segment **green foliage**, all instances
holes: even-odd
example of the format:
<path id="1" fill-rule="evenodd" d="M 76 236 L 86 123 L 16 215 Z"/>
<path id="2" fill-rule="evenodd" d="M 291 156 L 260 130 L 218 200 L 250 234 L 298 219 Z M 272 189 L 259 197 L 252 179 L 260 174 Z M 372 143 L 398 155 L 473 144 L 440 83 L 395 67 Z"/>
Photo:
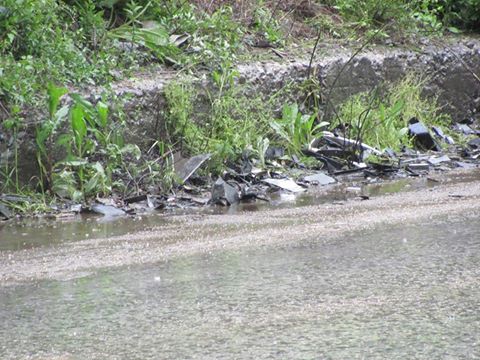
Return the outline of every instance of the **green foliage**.
<path id="1" fill-rule="evenodd" d="M 90 13 L 85 9 L 90 2 L 86 0 L 85 7 L 68 7 L 61 2 L 53 0 L 5 0 L 2 5 L 4 10 L 0 12 L 0 101 L 10 106 L 29 104 L 39 104 L 43 101 L 45 82 L 60 82 L 68 84 L 92 83 L 94 79 L 105 79 L 108 75 L 108 68 L 113 65 L 113 59 L 111 55 L 106 56 L 107 47 L 103 50 L 103 54 L 94 54 L 92 42 L 94 38 L 98 48 L 104 24 L 95 13 L 81 18 L 80 14 Z"/>
<path id="2" fill-rule="evenodd" d="M 108 195 L 114 187 L 122 188 L 121 174 L 129 173 L 129 167 L 140 160 L 140 150 L 136 145 L 124 144 L 122 135 L 123 125 L 110 121 L 108 106 L 101 101 L 94 105 L 76 94 L 71 94 L 73 104 L 64 106 L 58 109 L 61 97 L 68 92 L 65 88 L 49 85 L 48 89 L 49 99 L 48 103 L 49 113 L 49 118 L 39 124 L 36 131 L 36 146 L 37 158 L 40 170 L 40 185 L 43 191 L 52 190 L 56 195 L 78 201 L 97 195 Z M 59 161 L 52 154 L 65 154 L 63 160 Z M 66 122 L 67 114 L 70 120 Z"/>
<path id="3" fill-rule="evenodd" d="M 371 93 L 364 93 L 352 96 L 342 107 L 340 113 L 341 122 L 348 125 L 350 132 L 349 136 L 364 142 L 380 149 L 391 148 L 398 151 L 402 146 L 410 144 L 407 128 L 408 121 L 414 116 L 428 126 L 438 125 L 447 130 L 451 119 L 446 115 L 442 115 L 435 99 L 422 97 L 423 86 L 426 80 L 412 73 L 397 83 L 387 88 L 382 96 L 379 91 Z"/>
<path id="4" fill-rule="evenodd" d="M 480 23 L 480 1 L 476 0 L 422 0 L 424 1 L 419 1 L 417 6 L 418 10 L 417 16 L 428 23 L 435 23 L 437 27 L 444 26 L 452 32 L 458 32 L 458 29 L 473 30 L 478 30 Z"/>
<path id="5" fill-rule="evenodd" d="M 252 24 L 253 29 L 254 29 L 271 44 L 275 44 L 280 42 L 284 39 L 281 29 L 280 24 L 268 7 L 264 6 L 263 1 L 261 1 L 256 8 L 253 15 Z"/>
<path id="6" fill-rule="evenodd" d="M 58 107 L 61 97 L 67 93 L 67 89 L 50 84 L 48 87 L 48 101 L 49 117 L 38 125 L 36 129 L 35 137 L 37 161 L 40 171 L 40 184 L 43 192 L 45 184 L 48 188 L 52 182 L 53 164 L 53 151 L 54 143 L 57 132 L 61 126 L 63 121 L 68 113 L 68 109 L 67 105 L 58 110 Z"/>
<path id="7" fill-rule="evenodd" d="M 368 30 L 381 27 L 388 23 L 390 28 L 385 32 L 415 31 L 421 28 L 433 33 L 439 33 L 446 29 L 457 33 L 458 29 L 477 30 L 480 23 L 480 1 L 476 0 L 420 0 L 416 1 L 400 0 L 383 1 L 373 0 L 331 0 L 326 2 L 334 6 L 340 13 L 343 19 L 359 28 Z M 324 23 L 330 30 L 331 26 Z"/>
<path id="8" fill-rule="evenodd" d="M 321 129 L 326 127 L 329 124 L 326 122 L 316 123 L 316 115 L 301 114 L 296 103 L 289 105 L 284 105 L 282 112 L 282 118 L 277 120 L 271 121 L 270 124 L 276 135 L 286 144 L 288 151 L 292 154 L 301 155 L 301 151 L 318 135 Z"/>
<path id="9" fill-rule="evenodd" d="M 404 29 L 409 27 L 411 23 L 411 19 L 409 9 L 409 1 L 403 0 L 377 1 L 379 0 L 337 0 L 332 2 L 346 21 L 360 28 L 364 29 L 379 28 L 390 23 L 390 29 Z"/>
<path id="10" fill-rule="evenodd" d="M 238 160 L 244 150 L 250 149 L 256 145 L 259 136 L 266 136 L 271 132 L 268 124 L 273 115 L 272 104 L 256 97 L 252 97 L 245 93 L 245 88 L 235 84 L 236 73 L 224 65 L 223 70 L 214 72 L 213 77 L 216 87 L 209 95 L 208 109 L 201 113 L 195 113 L 192 105 L 193 89 L 185 84 L 171 84 L 166 91 L 168 109 L 167 118 L 168 137 L 172 144 L 189 154 L 196 154 L 208 152 L 213 154 L 210 164 L 212 171 L 217 172 L 222 170 L 225 162 Z"/>

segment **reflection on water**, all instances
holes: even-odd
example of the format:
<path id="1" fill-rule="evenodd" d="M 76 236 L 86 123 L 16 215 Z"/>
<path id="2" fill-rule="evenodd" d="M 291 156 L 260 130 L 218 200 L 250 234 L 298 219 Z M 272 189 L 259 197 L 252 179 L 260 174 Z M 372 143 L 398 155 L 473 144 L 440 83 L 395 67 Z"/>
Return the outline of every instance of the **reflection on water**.
<path id="1" fill-rule="evenodd" d="M 14 222 L 7 224 L 2 228 L 0 228 L 0 251 L 5 250 L 17 250 L 41 246 L 88 239 L 89 238 L 102 238 L 119 235 L 151 229 L 153 227 L 163 224 L 168 220 L 158 215 L 150 214 L 149 216 L 135 217 L 124 217 L 120 218 L 92 216 L 77 217 L 64 222 L 50 219 L 36 219 L 38 220 L 27 219 L 21 222 Z"/>
<path id="2" fill-rule="evenodd" d="M 153 265 L 104 271 L 93 276 L 67 281 L 46 281 L 20 286 L 0 288 L 0 354 L 2 359 L 37 358 L 85 359 L 274 358 L 317 358 L 350 359 L 356 358 L 401 359 L 419 358 L 432 359 L 479 358 L 480 352 L 480 222 L 451 220 L 441 224 L 400 226 L 334 240 L 324 240 L 319 233 L 307 244 L 278 248 L 220 252 L 210 255 L 194 256 Z"/>
<path id="3" fill-rule="evenodd" d="M 231 214 L 264 210 L 275 208 L 287 208 L 342 202 L 362 194 L 372 197 L 388 194 L 434 187 L 442 183 L 427 177 L 398 179 L 393 181 L 365 183 L 365 179 L 357 177 L 345 179 L 343 183 L 333 185 L 313 187 L 307 193 L 293 194 L 286 192 L 272 192 L 270 202 L 263 201 L 247 202 L 228 207 L 215 206 L 197 207 L 189 207 L 182 209 L 173 209 L 163 212 L 149 212 L 133 217 L 124 217 L 78 216 L 65 222 L 45 219 L 34 221 L 30 219 L 20 222 L 0 223 L 0 250 L 16 250 L 41 246 L 47 246 L 61 242 L 68 242 L 82 240 L 89 238 L 101 238 L 148 230 L 160 225 L 171 222 L 177 215 L 194 214 Z M 469 171 L 471 172 L 457 174 L 453 173 L 442 177 L 442 182 L 458 183 L 472 181 L 480 178 L 480 171 Z M 348 191 L 352 187 L 359 191 Z"/>
<path id="4" fill-rule="evenodd" d="M 123 217 L 105 217 L 90 215 L 79 216 L 62 221 L 51 219 L 26 219 L 22 221 L 10 222 L 0 227 L 0 250 L 17 250 L 81 240 L 89 238 L 103 238 L 148 230 L 163 224 L 169 223 L 176 216 L 184 214 L 231 214 L 264 210 L 271 208 L 290 208 L 342 201 L 355 197 L 358 193 L 346 191 L 347 185 L 341 184 L 313 189 L 309 193 L 293 194 L 286 192 L 276 192 L 271 195 L 271 202 L 262 201 L 246 202 L 229 207 L 209 206 L 200 208 L 195 207 L 171 210 L 167 212 L 149 212 L 139 216 Z M 364 185 L 360 188 L 362 193 L 375 196 L 411 189 L 422 188 L 433 185 L 426 179 L 402 179 L 395 181 Z"/>

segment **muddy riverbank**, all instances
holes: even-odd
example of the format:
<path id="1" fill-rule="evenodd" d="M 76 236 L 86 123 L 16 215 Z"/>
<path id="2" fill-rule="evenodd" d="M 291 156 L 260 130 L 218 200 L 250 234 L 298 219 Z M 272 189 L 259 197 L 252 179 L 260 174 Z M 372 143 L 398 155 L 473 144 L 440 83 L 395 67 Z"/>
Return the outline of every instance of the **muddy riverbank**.
<path id="1" fill-rule="evenodd" d="M 463 217 L 476 221 L 480 212 L 480 171 L 472 170 L 453 173 L 436 187 L 374 197 L 368 200 L 356 198 L 330 203 L 292 208 L 270 209 L 223 215 L 197 214 L 182 215 L 158 219 L 158 226 L 150 221 L 148 229 L 127 235 L 90 239 L 88 234 L 81 240 L 28 249 L 1 251 L 0 256 L 0 285 L 7 286 L 16 283 L 49 279 L 65 280 L 89 276 L 102 269 L 155 263 L 189 255 L 245 248 L 262 248 L 270 246 L 288 246 L 316 240 L 328 242 L 357 231 L 398 224 L 425 223 L 434 225 L 437 217 Z"/>

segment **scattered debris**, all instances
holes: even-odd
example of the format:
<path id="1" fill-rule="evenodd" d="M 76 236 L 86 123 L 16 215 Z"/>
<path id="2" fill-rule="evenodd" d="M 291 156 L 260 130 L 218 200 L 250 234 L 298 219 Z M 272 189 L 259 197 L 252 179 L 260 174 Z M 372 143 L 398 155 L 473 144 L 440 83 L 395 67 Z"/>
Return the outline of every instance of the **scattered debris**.
<path id="1" fill-rule="evenodd" d="M 181 47 L 187 43 L 191 36 L 189 34 L 185 33 L 183 34 L 174 34 L 170 35 L 169 40 L 170 44 L 174 45 L 177 47 Z"/>
<path id="2" fill-rule="evenodd" d="M 290 179 L 274 179 L 271 178 L 267 179 L 263 179 L 262 181 L 270 185 L 272 185 L 291 192 L 293 193 L 297 193 L 306 191 L 306 189 L 300 186 L 294 181 Z"/>
<path id="3" fill-rule="evenodd" d="M 31 203 L 32 201 L 32 199 L 30 197 L 21 195 L 3 194 L 0 195 L 0 200 L 13 203 Z"/>
<path id="4" fill-rule="evenodd" d="M 362 189 L 361 187 L 351 186 L 352 187 L 348 187 L 344 190 L 348 193 L 361 193 Z"/>
<path id="5" fill-rule="evenodd" d="M 457 167 L 467 169 L 477 168 L 478 166 L 477 164 L 464 162 L 458 161 L 456 161 L 455 164 Z"/>
<path id="6" fill-rule="evenodd" d="M 77 214 L 81 213 L 82 209 L 82 205 L 80 204 L 72 204 L 71 206 L 70 204 L 69 211 L 76 214 Z"/>
<path id="7" fill-rule="evenodd" d="M 320 163 L 313 161 L 313 167 L 306 166 L 307 161 L 294 155 L 289 155 L 283 147 L 270 145 L 266 149 L 262 160 L 252 157 L 252 151 L 245 151 L 237 162 L 227 164 L 226 172 L 213 183 L 210 176 L 202 176 L 197 173 L 198 169 L 211 158 L 211 154 L 202 154 L 185 159 L 178 153 L 173 156 L 173 160 L 177 183 L 170 194 L 157 194 L 139 188 L 137 195 L 124 198 L 117 197 L 97 198 L 97 203 L 90 207 L 91 211 L 103 215 L 105 220 L 114 217 L 157 210 L 183 209 L 214 204 L 228 206 L 236 204 L 241 201 L 270 201 L 269 195 L 272 187 L 279 189 L 280 197 L 295 199 L 298 194 L 306 191 L 307 187 L 314 185 L 326 185 L 346 181 L 355 186 L 340 187 L 352 197 L 364 200 L 370 199 L 370 195 L 362 192 L 363 184 L 376 182 L 386 179 L 426 176 L 428 181 L 439 182 L 430 176 L 433 171 L 437 172 L 454 168 L 477 168 L 480 157 L 480 138 L 473 135 L 478 133 L 474 126 L 459 124 L 456 129 L 469 136 L 467 145 L 446 146 L 443 152 L 440 143 L 454 145 L 453 139 L 444 133 L 440 127 L 434 126 L 430 130 L 415 118 L 411 118 L 408 127 L 409 135 L 413 138 L 417 149 L 406 148 L 396 151 L 387 148 L 381 152 L 367 144 L 328 132 L 323 132 L 321 137 L 314 140 L 303 150 L 303 154 L 317 159 Z M 35 201 L 25 196 L 0 194 L 0 219 L 9 219 L 14 215 L 6 205 L 12 203 L 26 204 Z M 52 209 L 58 219 L 71 217 L 82 211 L 82 205 L 67 202 Z M 453 193 L 450 197 L 459 197 Z M 368 158 L 371 153 L 376 156 Z"/>
<path id="8" fill-rule="evenodd" d="M 378 150 L 366 144 L 360 142 L 356 140 L 349 139 L 341 136 L 338 136 L 325 130 L 322 134 L 322 139 L 323 139 L 342 148 L 342 149 L 349 148 L 357 150 L 360 150 L 365 153 L 364 158 L 371 154 L 374 154 L 380 156 L 382 153 Z M 315 142 L 319 140 L 317 139 L 310 144 L 310 149 L 314 148 Z"/>
<path id="9" fill-rule="evenodd" d="M 417 172 L 421 171 L 424 172 L 428 172 L 430 168 L 429 164 L 425 162 L 420 162 L 422 163 L 409 164 L 407 165 L 407 169 L 413 172 Z"/>
<path id="10" fill-rule="evenodd" d="M 443 131 L 440 127 L 434 126 L 433 125 L 432 129 L 435 135 L 439 138 L 446 143 L 450 145 L 454 145 L 455 143 L 455 142 L 451 136 L 445 135 Z"/>
<path id="11" fill-rule="evenodd" d="M 147 199 L 147 195 L 143 194 L 141 195 L 139 195 L 131 197 L 124 199 L 124 202 L 127 204 L 137 203 L 142 201 L 146 201 Z"/>
<path id="12" fill-rule="evenodd" d="M 460 123 L 455 125 L 454 129 L 464 134 L 465 135 L 472 135 L 478 133 L 472 129 L 469 125 Z"/>

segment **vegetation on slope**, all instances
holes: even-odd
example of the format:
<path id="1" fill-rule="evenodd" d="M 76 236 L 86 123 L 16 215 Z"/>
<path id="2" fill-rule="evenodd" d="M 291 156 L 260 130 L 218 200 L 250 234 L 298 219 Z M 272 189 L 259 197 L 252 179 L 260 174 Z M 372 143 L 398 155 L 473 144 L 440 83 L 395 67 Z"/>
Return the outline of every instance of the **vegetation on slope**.
<path id="1" fill-rule="evenodd" d="M 11 190 L 20 191 L 22 181 L 18 179 L 16 138 L 28 126 L 35 128 L 35 140 L 39 174 L 33 182 L 41 192 L 79 201 L 99 194 L 104 195 L 149 189 L 161 179 L 160 191 L 167 191 L 175 181 L 172 171 L 170 153 L 179 148 L 189 153 L 205 151 L 214 153 L 211 170 L 220 171 L 223 164 L 244 155 L 246 149 L 261 159 L 270 143 L 280 142 L 293 154 L 299 154 L 301 144 L 307 142 L 327 125 L 314 115 L 301 113 L 297 104 L 283 104 L 248 98 L 235 83 L 233 66 L 238 58 L 256 47 L 282 47 L 319 38 L 346 38 L 383 40 L 388 39 L 407 41 L 419 35 L 438 35 L 444 32 L 476 31 L 480 21 L 480 0 L 393 0 L 388 2 L 375 0 L 294 0 L 278 1 L 256 0 L 229 1 L 183 0 L 4 0 L 0 6 L 0 130 L 13 141 L 14 161 L 2 165 L 0 175 L 1 191 Z M 210 72 L 218 91 L 210 95 L 210 112 L 201 125 L 191 122 L 193 91 L 184 84 L 173 84 L 167 90 L 168 109 L 165 138 L 154 143 L 156 157 L 144 154 L 134 145 L 126 144 L 122 136 L 124 125 L 121 110 L 111 103 L 100 102 L 93 104 L 72 93 L 73 103 L 60 107 L 60 98 L 72 88 L 86 88 L 97 83 L 108 89 L 108 84 L 146 66 L 156 64 L 187 72 L 201 69 Z M 418 98 L 420 84 L 410 80 L 394 87 L 386 98 L 367 100 L 363 94 L 352 99 L 341 111 L 344 120 L 354 124 L 366 107 L 375 107 L 365 124 L 383 132 L 369 133 L 373 145 L 397 147 L 406 141 L 401 135 L 404 127 L 407 108 L 421 110 L 427 103 Z M 436 122 L 436 110 L 430 102 L 423 120 L 428 123 Z M 37 119 L 25 118 L 25 114 L 41 108 L 48 108 L 47 115 Z M 400 96 L 405 87 L 418 97 L 410 104 Z M 372 122 L 380 116 L 388 118 L 383 129 Z M 61 161 L 52 158 L 53 152 L 63 154 Z M 274 119 L 279 108 L 283 108 L 282 118 Z M 316 114 L 316 105 L 303 111 Z"/>

